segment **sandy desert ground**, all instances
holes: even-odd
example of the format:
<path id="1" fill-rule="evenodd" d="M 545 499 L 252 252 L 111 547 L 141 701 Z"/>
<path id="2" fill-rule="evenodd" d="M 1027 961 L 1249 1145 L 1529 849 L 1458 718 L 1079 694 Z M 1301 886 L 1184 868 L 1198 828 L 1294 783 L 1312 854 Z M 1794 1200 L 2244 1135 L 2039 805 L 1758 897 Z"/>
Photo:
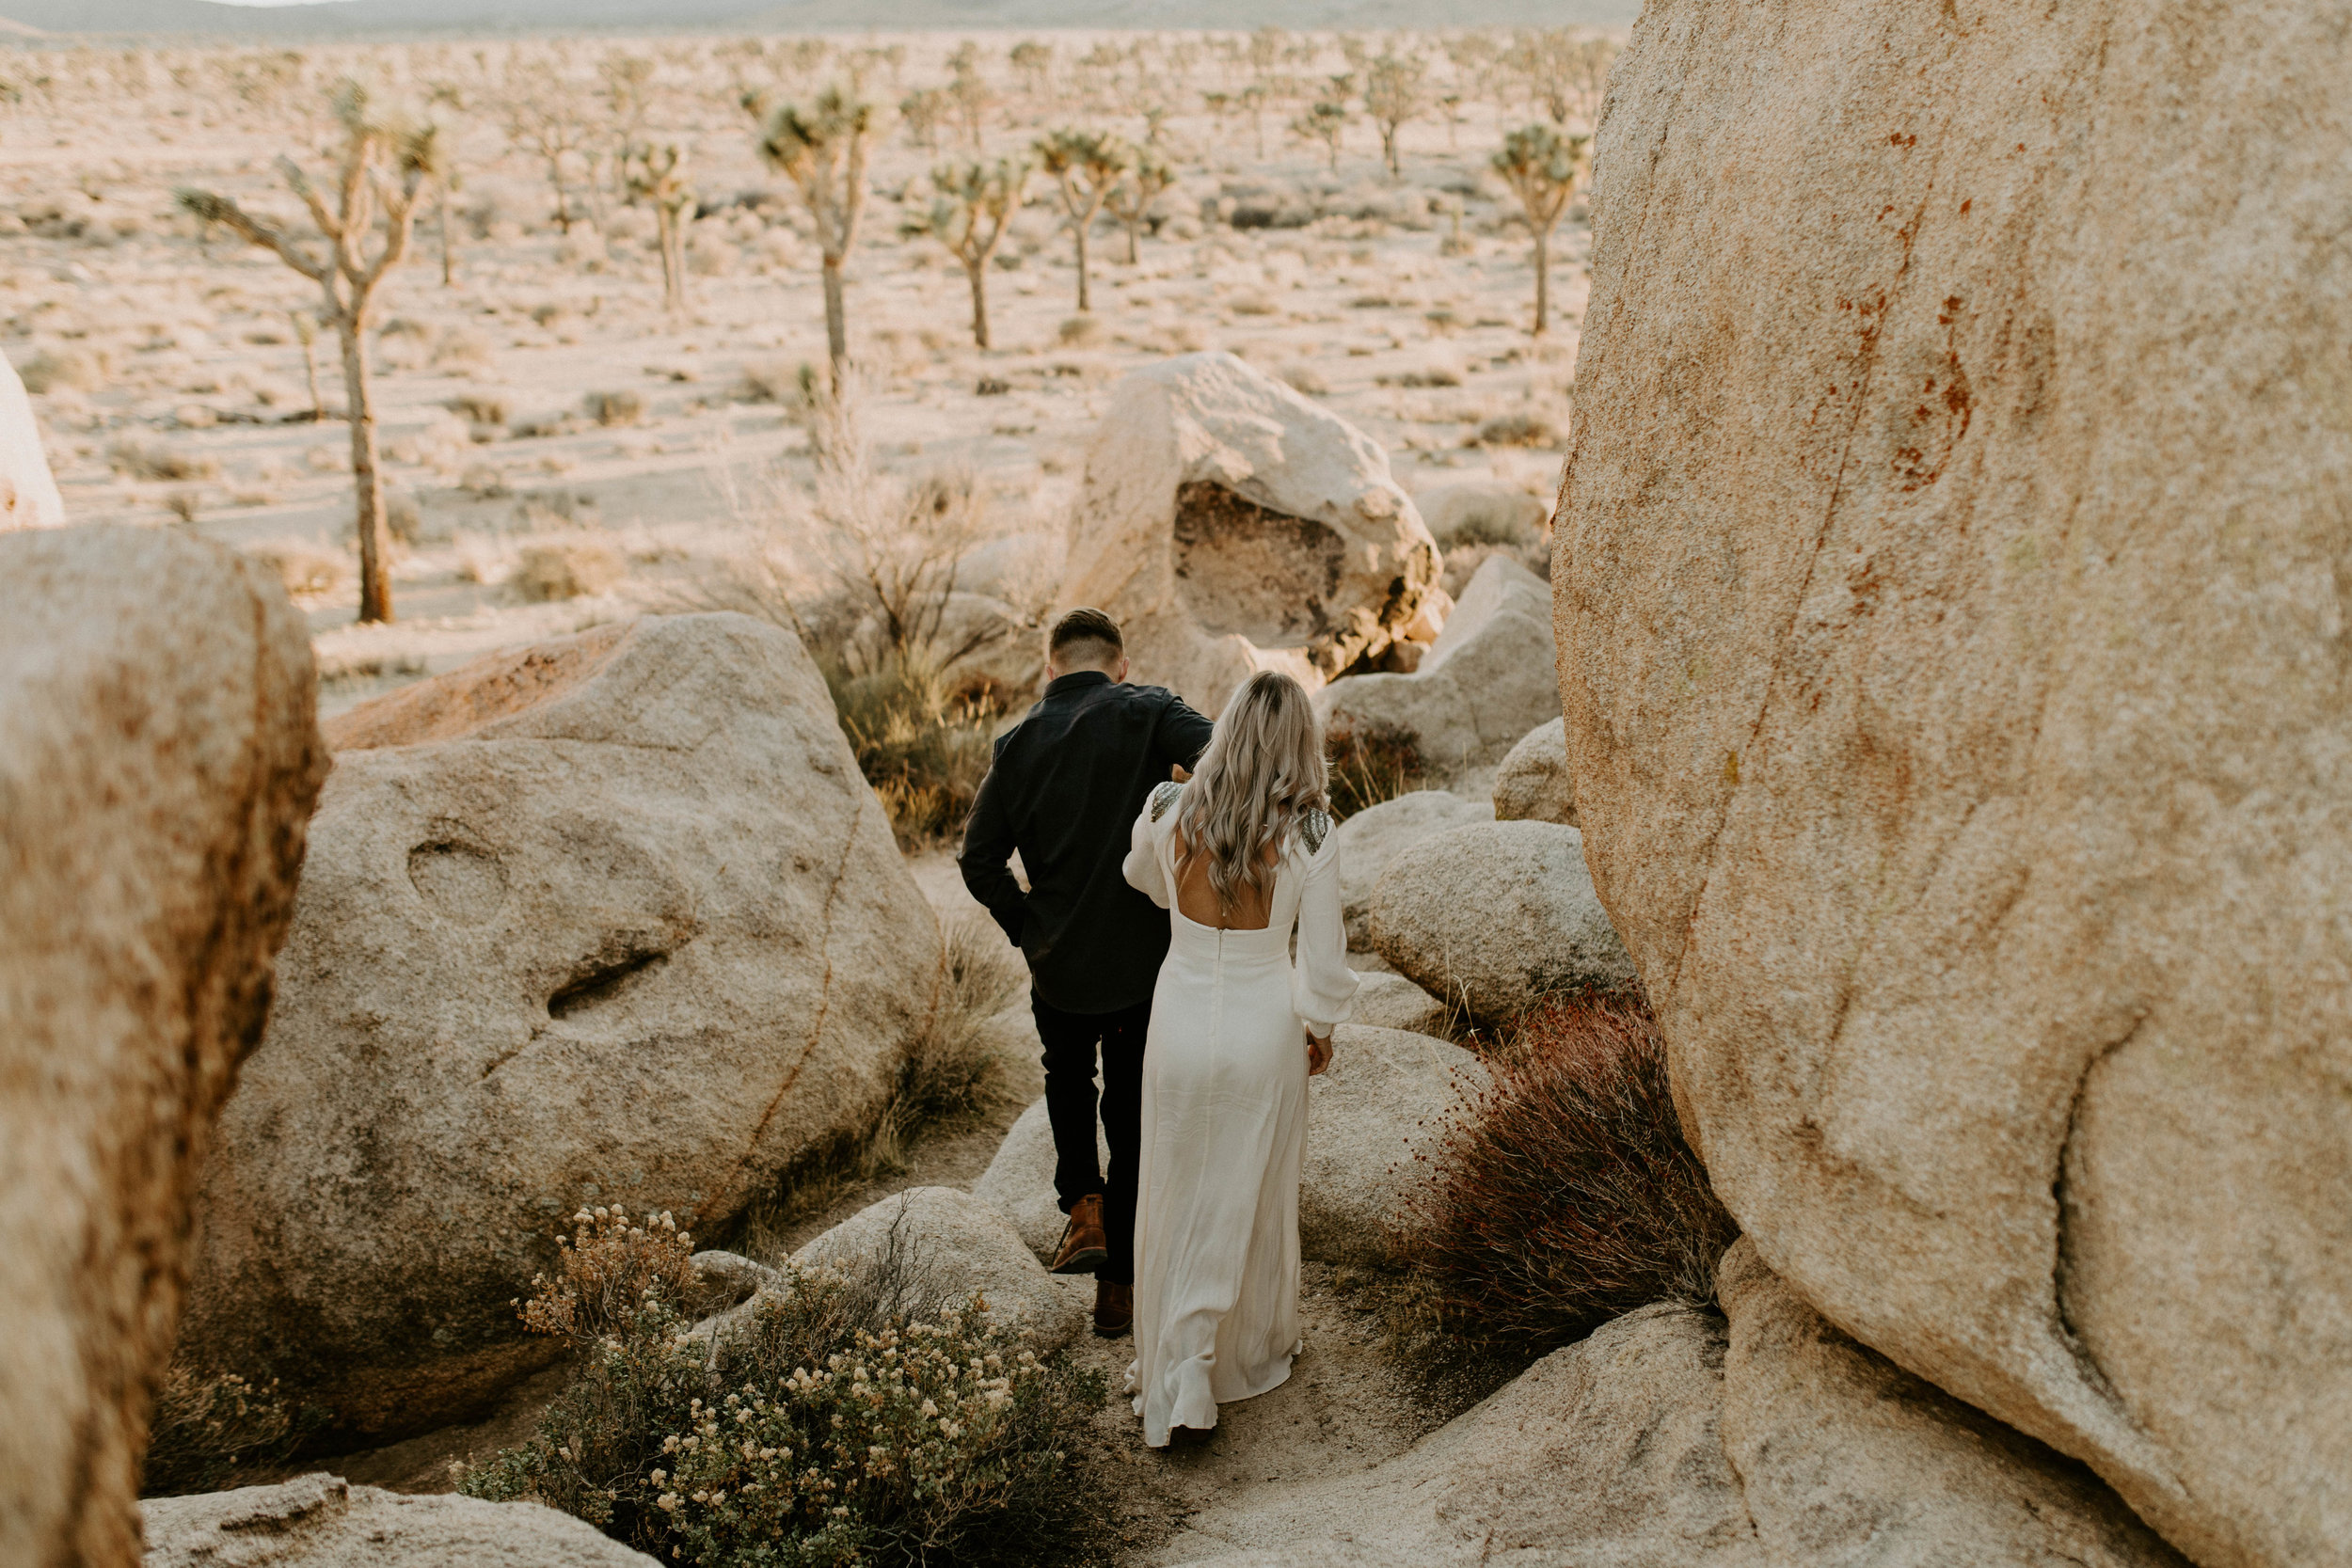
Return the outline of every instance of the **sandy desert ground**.
<path id="1" fill-rule="evenodd" d="M 1385 444 L 1407 489 L 1488 475 L 1549 499 L 1584 301 L 1585 213 L 1572 205 L 1555 236 L 1551 330 L 1531 339 L 1532 248 L 1514 197 L 1486 166 L 1504 132 L 1545 112 L 1504 65 L 1508 36 L 925 35 L 828 41 L 638 38 L 309 49 L 16 50 L 1 56 L 0 345 L 34 388 L 71 516 L 178 525 L 281 560 L 316 632 L 328 712 L 493 647 L 570 630 L 662 602 L 743 551 L 791 537 L 809 439 L 790 407 L 801 368 L 825 358 L 817 247 L 803 202 L 755 157 L 745 87 L 793 99 L 852 79 L 881 110 L 847 309 L 870 440 L 889 468 L 968 471 L 984 490 L 989 531 L 1043 536 L 1032 572 L 1045 599 L 1096 413 L 1120 374 L 1171 352 L 1228 348 L 1326 403 Z M 291 218 L 298 210 L 271 164 L 286 152 L 326 170 L 325 87 L 348 74 L 437 124 L 454 158 L 447 285 L 437 207 L 383 293 L 371 352 L 397 531 L 395 624 L 356 625 L 347 436 L 341 422 L 313 422 L 299 327 L 315 288 L 278 261 L 175 210 L 174 188 L 202 186 Z M 1177 174 L 1136 247 L 1106 219 L 1091 232 L 1094 310 L 1079 315 L 1069 225 L 1041 176 L 989 275 L 995 348 L 973 347 L 965 275 L 936 239 L 904 232 L 930 202 L 930 170 L 977 150 L 951 93 L 960 49 L 965 79 L 979 82 L 977 152 L 1018 156 L 1048 127 L 1113 131 L 1162 153 Z M 1391 180 L 1359 95 L 1335 157 L 1288 128 L 1327 80 L 1386 50 L 1425 60 L 1427 109 L 1400 133 L 1401 176 Z M 665 311 L 653 217 L 615 193 L 612 151 L 629 134 L 684 145 L 702 214 L 691 229 L 689 309 Z M 562 232 L 544 163 L 513 120 L 531 103 L 576 121 Z M 316 345 L 319 396 L 331 411 L 343 402 L 331 334 Z M 534 544 L 580 569 L 516 572 Z M 1025 71 L 1009 56 L 1024 41 L 1048 53 Z M 926 135 L 925 101 L 947 117 Z"/>

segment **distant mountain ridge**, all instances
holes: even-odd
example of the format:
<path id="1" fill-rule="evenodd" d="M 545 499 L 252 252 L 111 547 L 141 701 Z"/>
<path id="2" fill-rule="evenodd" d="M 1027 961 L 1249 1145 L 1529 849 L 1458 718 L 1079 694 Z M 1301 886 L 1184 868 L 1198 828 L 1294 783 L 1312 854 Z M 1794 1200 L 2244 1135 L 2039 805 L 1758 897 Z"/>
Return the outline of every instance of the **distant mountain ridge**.
<path id="1" fill-rule="evenodd" d="M 1271 24 L 1295 30 L 1501 25 L 1626 25 L 1634 19 L 1641 0 L 1454 0 L 1434 18 L 1429 6 L 1403 0 L 333 0 L 326 4 L 267 8 L 219 4 L 213 0 L 0 0 L 0 20 L 49 34 L 153 34 L 236 39 L 329 39 L 394 34 L 468 32 L 661 31 L 726 28 L 764 31 L 892 31 L 966 28 L 1244 29 Z"/>

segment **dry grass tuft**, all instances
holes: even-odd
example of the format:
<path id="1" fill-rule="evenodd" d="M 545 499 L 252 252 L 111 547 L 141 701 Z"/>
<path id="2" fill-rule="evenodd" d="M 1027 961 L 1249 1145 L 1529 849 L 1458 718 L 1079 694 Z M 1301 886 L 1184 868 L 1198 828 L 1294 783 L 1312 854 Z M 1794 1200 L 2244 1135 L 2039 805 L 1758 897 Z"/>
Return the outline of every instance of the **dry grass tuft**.
<path id="1" fill-rule="evenodd" d="M 598 426 L 611 427 L 633 425 L 641 421 L 645 412 L 643 397 L 634 390 L 622 389 L 610 391 L 592 391 L 583 397 L 583 409 Z"/>
<path id="2" fill-rule="evenodd" d="M 1411 1207 L 1408 1256 L 1438 1316 L 1456 1332 L 1537 1353 L 1577 1339 L 1607 1321 L 1661 1299 L 1711 1304 L 1717 1263 L 1739 1231 L 1681 1132 L 1669 1085 L 1663 1041 L 1645 1003 L 1622 998 L 1551 1004 L 1526 1016 L 1513 1037 L 1489 1054 L 1492 1084 L 1454 1116 L 1430 1155 L 1427 1181 Z"/>
<path id="3" fill-rule="evenodd" d="M 609 546 L 594 540 L 563 540 L 524 545 L 506 583 L 516 596 L 526 602 L 550 602 L 601 594 L 618 584 L 627 571 L 621 556 Z"/>
<path id="4" fill-rule="evenodd" d="M 182 1496 L 223 1489 L 243 1467 L 278 1463 L 290 1455 L 307 1429 L 278 1394 L 275 1381 L 256 1385 L 235 1374 L 201 1377 L 176 1364 L 156 1394 L 141 1482 L 142 1497 Z"/>
<path id="5" fill-rule="evenodd" d="M 1390 722 L 1376 721 L 1361 725 L 1336 723 L 1327 736 L 1328 791 L 1334 819 L 1344 820 L 1358 812 L 1419 788 L 1428 773 L 1415 733 Z"/>

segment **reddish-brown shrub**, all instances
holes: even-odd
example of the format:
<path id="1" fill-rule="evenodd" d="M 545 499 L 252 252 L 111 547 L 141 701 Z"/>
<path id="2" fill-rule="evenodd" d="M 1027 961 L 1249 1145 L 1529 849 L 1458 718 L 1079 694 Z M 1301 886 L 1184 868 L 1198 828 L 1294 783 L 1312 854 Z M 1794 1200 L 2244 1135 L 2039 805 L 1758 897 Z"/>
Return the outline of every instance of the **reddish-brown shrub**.
<path id="1" fill-rule="evenodd" d="M 1679 1130 L 1669 1085 L 1663 1043 L 1646 1006 L 1635 997 L 1557 1002 L 1528 1015 L 1513 1037 L 1489 1053 L 1493 1083 L 1458 1111 L 1425 1159 L 1428 1178 L 1412 1206 L 1412 1256 L 1444 1322 L 1457 1330 L 1536 1352 L 1569 1342 L 1614 1317 L 1659 1300 L 1712 1301 L 1716 1263 L 1739 1232 Z"/>

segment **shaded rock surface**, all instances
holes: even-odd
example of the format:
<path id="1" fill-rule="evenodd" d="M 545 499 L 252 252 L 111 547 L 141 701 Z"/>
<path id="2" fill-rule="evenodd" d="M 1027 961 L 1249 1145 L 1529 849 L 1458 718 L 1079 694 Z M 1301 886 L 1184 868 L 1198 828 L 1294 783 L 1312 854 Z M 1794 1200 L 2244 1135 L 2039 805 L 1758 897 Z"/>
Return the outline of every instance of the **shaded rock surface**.
<path id="1" fill-rule="evenodd" d="M 2094 1467 L 2178 1545 L 2212 1566 L 2344 1561 L 2352 1521 L 2352 714 L 2344 681 L 2352 297 L 2352 123 L 2340 111 L 2352 57 L 2343 9 L 2243 0 L 2182 31 L 2139 6 L 2033 16 L 1985 7 L 1896 11 L 1846 0 L 1774 11 L 1707 0 L 1647 11 L 1613 71 L 1597 149 L 1597 245 L 1560 526 L 1558 628 L 1567 738 L 1596 881 L 1659 1006 L 1692 1139 L 1760 1255 L 1828 1319 L 1914 1372 Z M 2219 61 L 2215 29 L 2246 41 Z"/>
<path id="2" fill-rule="evenodd" d="M 1399 972 L 1434 994 L 1463 998 L 1475 1017 L 1499 1023 L 1552 993 L 1621 990 L 1633 981 L 1634 969 L 1592 886 L 1579 830 L 1541 821 L 1473 823 L 1424 838 L 1392 859 L 1374 893 L 1368 923 L 1372 946 Z"/>
<path id="3" fill-rule="evenodd" d="M 1555 719 L 1531 732 L 1515 744 L 1497 769 L 1493 785 L 1494 813 L 1498 820 L 1536 820 L 1573 826 L 1577 824 L 1573 778 L 1568 767 L 1563 720 Z"/>
<path id="4" fill-rule="evenodd" d="M 168 1359 L 185 1276 L 190 1207 L 215 1117 L 268 1013 L 274 954 L 288 929 L 310 810 L 327 764 L 314 719 L 315 678 L 307 632 L 275 578 L 226 549 L 163 529 L 84 528 L 0 535 L 0 1562 L 125 1564 L 137 1557 L 136 1487 L 151 1393 Z"/>
<path id="5" fill-rule="evenodd" d="M 795 638 L 739 614 L 645 619 L 485 659 L 347 713 L 330 727 L 337 765 L 321 800 L 271 1028 L 224 1114 L 203 1196 L 204 1244 L 183 1347 L 194 1363 L 272 1376 L 360 1432 L 411 1432 L 462 1418 L 550 1354 L 522 1334 L 510 1304 L 553 1259 L 553 1235 L 579 1203 L 668 1211 L 705 1228 L 733 1217 L 796 1159 L 871 1122 L 899 1050 L 927 1022 L 940 990 L 941 937 L 841 734 L 823 684 Z"/>
<path id="6" fill-rule="evenodd" d="M 1350 1022 L 1359 1025 L 1426 1035 L 1436 1035 L 1445 1022 L 1447 1010 L 1444 1003 L 1401 974 L 1377 972 L 1359 974 L 1359 985 L 1354 1000 Z"/>
<path id="7" fill-rule="evenodd" d="M 645 1568 L 657 1560 L 612 1540 L 578 1518 L 532 1502 L 494 1503 L 457 1496 L 406 1496 L 349 1483 L 331 1474 L 313 1473 L 276 1485 L 146 1501 L 146 1568 Z"/>
<path id="8" fill-rule="evenodd" d="M 1336 828 L 1343 918 L 1351 950 L 1364 950 L 1370 947 L 1369 918 L 1373 893 L 1391 862 L 1406 847 L 1452 828 L 1492 819 L 1492 807 L 1443 790 L 1416 790 L 1377 803 L 1349 816 Z"/>
<path id="9" fill-rule="evenodd" d="M 1433 776 L 1447 777 L 1499 762 L 1529 730 L 1559 715 L 1559 694 L 1554 673 L 1549 589 L 1543 580 L 1505 556 L 1495 555 L 1479 566 L 1428 653 L 1413 673 L 1352 675 L 1315 692 L 1313 704 L 1327 728 L 1346 729 L 1391 725 L 1412 734 Z"/>
<path id="10" fill-rule="evenodd" d="M 1382 1264 L 1391 1261 L 1391 1233 L 1401 1224 L 1403 1202 L 1416 1177 L 1414 1154 L 1463 1095 L 1485 1086 L 1486 1070 L 1472 1053 L 1450 1042 L 1398 1029 L 1346 1023 L 1335 1030 L 1332 1064 L 1327 1072 L 1310 1079 L 1306 1151 L 1300 1192 L 1299 1228 L 1302 1258 L 1316 1261 Z"/>
<path id="11" fill-rule="evenodd" d="M 40 436 L 39 421 L 20 376 L 4 356 L 0 356 L 0 531 L 30 528 L 54 528 L 65 523 L 64 509 Z"/>
<path id="12" fill-rule="evenodd" d="M 962 1306 L 974 1291 L 983 1292 L 993 1321 L 1027 1331 L 1041 1354 L 1067 1344 L 1082 1329 L 1092 1296 L 1092 1280 L 1058 1279 L 1048 1273 L 1003 1214 L 972 1195 L 948 1187 L 917 1187 L 881 1201 L 816 1238 L 793 1255 L 792 1263 L 803 1267 L 828 1266 L 845 1273 L 880 1263 L 905 1275 L 917 1310 Z"/>
<path id="13" fill-rule="evenodd" d="M 1406 632 L 1438 579 L 1438 555 L 1410 499 L 1391 478 L 1385 451 L 1357 428 L 1229 353 L 1181 355 L 1122 379 L 1093 438 L 1058 603 L 1100 607 L 1120 621 L 1136 680 L 1171 688 L 1200 710 L 1215 716 L 1237 682 L 1260 669 L 1283 669 L 1312 689 L 1359 659 L 1378 657 Z"/>

